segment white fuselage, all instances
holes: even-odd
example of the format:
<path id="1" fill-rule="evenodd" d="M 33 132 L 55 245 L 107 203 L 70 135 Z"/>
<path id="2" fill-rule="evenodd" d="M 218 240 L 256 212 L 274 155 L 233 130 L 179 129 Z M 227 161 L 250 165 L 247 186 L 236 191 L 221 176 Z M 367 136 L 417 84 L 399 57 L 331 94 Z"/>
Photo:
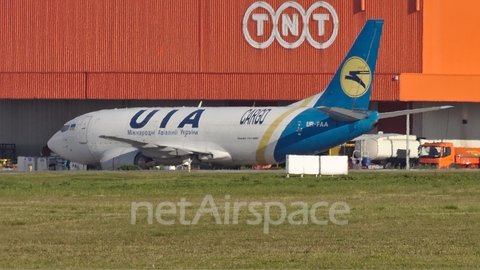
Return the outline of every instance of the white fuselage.
<path id="1" fill-rule="evenodd" d="M 185 149 L 192 153 L 200 153 L 208 162 L 229 165 L 271 164 L 285 161 L 275 152 L 281 137 L 288 143 L 303 143 L 312 136 L 335 130 L 338 123 L 316 109 L 300 107 L 260 107 L 204 108 L 191 107 L 187 108 L 137 108 L 105 110 L 85 114 L 66 123 L 70 128 L 66 131 L 57 133 L 49 142 L 55 152 L 68 159 L 80 163 L 96 165 L 100 164 L 104 154 L 108 149 L 123 147 L 132 147 L 132 142 L 141 144 L 140 151 L 161 164 L 177 163 L 182 159 L 181 154 L 176 155 L 163 151 L 158 151 L 159 147 L 170 149 Z M 294 154 L 307 154 L 333 146 L 339 141 L 333 138 L 330 140 L 309 145 L 307 152 L 304 145 L 299 145 L 298 151 L 288 151 Z M 358 136 L 357 132 L 352 132 L 351 137 Z M 60 136 L 64 142 L 58 143 Z M 344 140 L 343 136 L 339 134 L 339 139 Z M 206 153 L 210 153 L 207 158 Z"/>

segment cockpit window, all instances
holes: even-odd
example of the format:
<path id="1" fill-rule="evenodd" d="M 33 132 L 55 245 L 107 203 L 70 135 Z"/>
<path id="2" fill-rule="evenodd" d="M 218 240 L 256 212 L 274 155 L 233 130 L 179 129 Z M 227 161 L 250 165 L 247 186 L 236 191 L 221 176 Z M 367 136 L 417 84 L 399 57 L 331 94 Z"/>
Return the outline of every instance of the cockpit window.
<path id="1" fill-rule="evenodd" d="M 63 127 L 59 130 L 62 132 L 66 132 L 65 131 L 69 130 L 70 126 L 71 125 L 66 125 L 62 126 Z"/>

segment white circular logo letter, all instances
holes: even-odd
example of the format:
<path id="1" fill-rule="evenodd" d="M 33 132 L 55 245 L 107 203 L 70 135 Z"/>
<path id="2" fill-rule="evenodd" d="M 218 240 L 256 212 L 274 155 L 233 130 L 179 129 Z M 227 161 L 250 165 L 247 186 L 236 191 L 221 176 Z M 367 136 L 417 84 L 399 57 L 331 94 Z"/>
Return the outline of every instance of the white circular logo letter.
<path id="1" fill-rule="evenodd" d="M 276 12 L 267 2 L 260 1 L 252 4 L 246 11 L 244 15 L 242 28 L 245 39 L 252 47 L 259 49 L 264 49 L 269 47 L 275 39 L 283 47 L 287 49 L 294 49 L 300 46 L 306 39 L 313 48 L 320 49 L 326 49 L 333 43 L 337 36 L 339 27 L 339 21 L 338 16 L 334 8 L 330 4 L 323 1 L 319 1 L 312 4 L 307 11 L 299 4 L 293 1 L 286 2 L 281 5 Z M 255 21 L 257 30 L 256 37 L 262 37 L 265 33 L 265 27 L 270 19 L 273 26 L 271 33 L 267 40 L 262 42 L 258 42 L 253 39 L 248 27 L 248 22 Z M 325 23 L 330 20 L 334 26 L 330 37 L 324 42 L 320 42 L 316 41 L 309 29 L 314 27 L 309 27 L 309 23 L 315 23 L 318 29 L 316 36 L 321 37 L 325 37 Z M 300 23 L 297 13 L 290 17 L 288 14 L 281 14 L 288 8 L 296 9 L 301 18 Z M 290 35 L 295 36 L 299 36 L 299 39 L 294 42 L 287 42 L 284 38 Z M 328 13 L 314 13 L 319 8 L 327 9 Z M 257 9 L 264 9 L 267 13 L 252 13 Z M 299 34 L 299 25 L 303 27 Z M 282 23 L 279 22 L 281 16 Z"/>

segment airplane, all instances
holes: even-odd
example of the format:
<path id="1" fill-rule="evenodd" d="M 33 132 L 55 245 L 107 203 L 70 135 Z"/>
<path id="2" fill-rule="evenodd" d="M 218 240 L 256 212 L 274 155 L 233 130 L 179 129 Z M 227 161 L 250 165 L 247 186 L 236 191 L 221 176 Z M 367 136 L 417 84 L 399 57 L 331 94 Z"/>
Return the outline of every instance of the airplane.
<path id="1" fill-rule="evenodd" d="M 69 121 L 48 141 L 48 147 L 58 155 L 73 162 L 100 167 L 105 170 L 112 170 L 124 165 L 138 165 L 144 169 L 158 164 L 175 165 L 197 163 L 228 167 L 247 165 L 279 164 L 285 161 L 287 154 L 314 154 L 334 147 L 368 132 L 376 127 L 379 119 L 448 108 L 449 106 L 426 108 L 383 113 L 368 110 L 375 69 L 384 21 L 377 19 L 367 21 L 330 82 L 324 91 L 287 106 L 279 107 L 219 107 L 131 108 L 102 110 L 84 114 Z"/>

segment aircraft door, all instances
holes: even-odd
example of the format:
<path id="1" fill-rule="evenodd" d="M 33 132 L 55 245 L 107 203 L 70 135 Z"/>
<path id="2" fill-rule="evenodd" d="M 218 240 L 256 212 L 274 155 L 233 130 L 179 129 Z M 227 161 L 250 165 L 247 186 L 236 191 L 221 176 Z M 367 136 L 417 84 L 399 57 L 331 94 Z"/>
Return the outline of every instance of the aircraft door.
<path id="1" fill-rule="evenodd" d="M 87 132 L 89 123 L 92 117 L 91 116 L 87 116 L 83 118 L 77 130 L 77 141 L 82 144 L 86 144 L 87 142 Z"/>

